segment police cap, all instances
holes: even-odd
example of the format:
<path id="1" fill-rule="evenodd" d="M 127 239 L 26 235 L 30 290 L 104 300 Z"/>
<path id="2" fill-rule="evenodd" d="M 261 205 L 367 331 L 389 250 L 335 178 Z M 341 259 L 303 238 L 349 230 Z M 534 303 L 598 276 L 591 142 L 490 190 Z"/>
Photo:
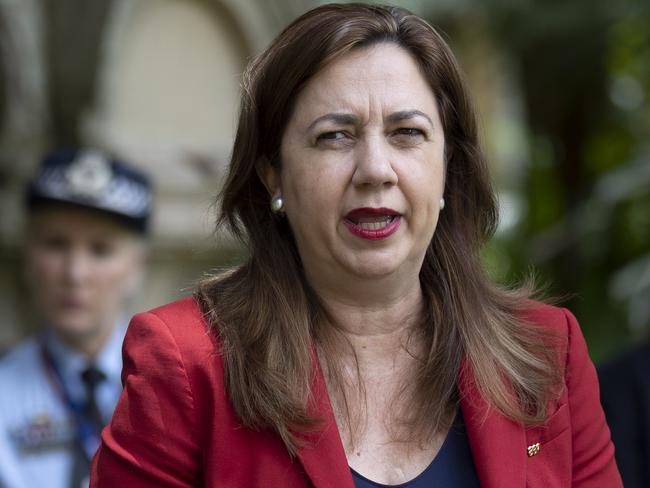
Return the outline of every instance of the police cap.
<path id="1" fill-rule="evenodd" d="M 152 191 L 150 179 L 144 174 L 121 161 L 111 158 L 97 150 L 61 150 L 46 155 L 42 161 L 39 171 L 29 183 L 27 189 L 27 206 L 32 209 L 39 205 L 50 203 L 63 203 L 97 210 L 113 215 L 139 232 L 146 232 L 151 214 L 152 204 Z"/>

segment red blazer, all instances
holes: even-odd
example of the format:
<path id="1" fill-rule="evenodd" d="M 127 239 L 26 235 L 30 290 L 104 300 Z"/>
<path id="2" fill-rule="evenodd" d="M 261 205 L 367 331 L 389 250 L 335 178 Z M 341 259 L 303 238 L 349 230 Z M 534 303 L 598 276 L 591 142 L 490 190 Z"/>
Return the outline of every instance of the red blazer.
<path id="1" fill-rule="evenodd" d="M 211 333 L 195 301 L 188 298 L 133 317 L 124 344 L 123 391 L 111 423 L 103 431 L 103 442 L 93 462 L 91 480 L 92 488 L 137 487 L 279 487 L 354 488 L 353 481 L 336 425 L 322 374 L 317 374 L 313 385 L 317 412 L 326 422 L 323 430 L 304 436 L 306 441 L 294 460 L 289 456 L 278 436 L 268 431 L 254 431 L 240 427 L 225 391 L 223 370 L 217 337 Z M 485 488 L 537 488 L 574 487 L 613 488 L 623 486 L 614 460 L 614 449 L 599 401 L 596 375 L 576 319 L 567 310 L 541 305 L 526 318 L 560 333 L 567 341 L 565 376 L 566 389 L 543 427 L 526 428 L 505 418 L 487 405 L 468 374 L 460 376 L 461 406 L 474 462 L 481 486 Z M 538 454 L 528 457 L 527 447 L 538 443 Z"/>

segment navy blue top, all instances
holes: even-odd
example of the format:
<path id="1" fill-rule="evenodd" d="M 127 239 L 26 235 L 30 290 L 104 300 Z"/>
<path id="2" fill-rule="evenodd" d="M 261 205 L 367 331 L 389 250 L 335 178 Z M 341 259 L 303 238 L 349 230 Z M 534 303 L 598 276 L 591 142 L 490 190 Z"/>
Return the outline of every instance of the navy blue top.
<path id="1" fill-rule="evenodd" d="M 354 482 L 356 488 L 476 488 L 480 486 L 474 465 L 461 413 L 459 412 L 455 421 L 437 455 L 426 469 L 412 480 L 396 485 L 385 485 L 368 479 L 351 469 Z"/>

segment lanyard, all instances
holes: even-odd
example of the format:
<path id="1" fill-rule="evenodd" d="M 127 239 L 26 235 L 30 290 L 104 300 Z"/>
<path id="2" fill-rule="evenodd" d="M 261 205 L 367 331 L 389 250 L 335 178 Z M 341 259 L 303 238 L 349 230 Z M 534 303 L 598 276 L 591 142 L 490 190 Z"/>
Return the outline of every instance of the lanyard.
<path id="1" fill-rule="evenodd" d="M 41 343 L 41 354 L 46 373 L 51 384 L 66 407 L 68 411 L 74 420 L 77 430 L 77 441 L 81 446 L 89 461 L 99 447 L 100 441 L 101 426 L 88 417 L 84 410 L 84 405 L 74 401 L 65 387 L 62 376 L 53 358 L 44 343 Z"/>

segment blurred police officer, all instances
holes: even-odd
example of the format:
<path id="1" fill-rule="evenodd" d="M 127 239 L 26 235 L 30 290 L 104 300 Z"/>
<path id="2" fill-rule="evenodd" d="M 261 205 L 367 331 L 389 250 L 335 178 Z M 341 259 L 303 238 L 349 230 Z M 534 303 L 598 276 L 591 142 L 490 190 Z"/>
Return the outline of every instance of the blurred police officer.
<path id="1" fill-rule="evenodd" d="M 40 171 L 30 183 L 27 190 L 28 215 L 25 248 L 26 273 L 35 309 L 44 327 L 43 333 L 24 342 L 8 353 L 0 363 L 0 485 L 9 488 L 62 488 L 87 486 L 89 463 L 98 445 L 100 428 L 109 420 L 120 393 L 121 345 L 128 318 L 124 316 L 124 306 L 140 280 L 145 260 L 145 235 L 151 208 L 151 190 L 147 177 L 122 163 L 95 151 L 66 151 L 54 153 L 45 158 Z"/>

